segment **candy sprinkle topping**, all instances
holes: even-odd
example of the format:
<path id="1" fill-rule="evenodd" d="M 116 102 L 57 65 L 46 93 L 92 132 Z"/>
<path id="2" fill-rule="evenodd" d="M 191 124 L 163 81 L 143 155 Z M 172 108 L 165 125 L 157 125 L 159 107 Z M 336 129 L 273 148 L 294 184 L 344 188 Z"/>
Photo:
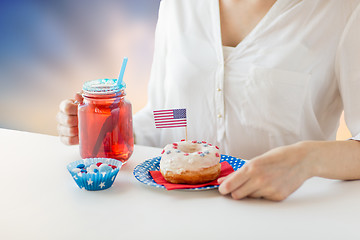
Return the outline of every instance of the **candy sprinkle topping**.
<path id="1" fill-rule="evenodd" d="M 79 169 L 85 168 L 85 164 L 80 164 L 76 166 L 78 167 L 76 168 L 81 168 Z"/>
<path id="2" fill-rule="evenodd" d="M 114 165 L 110 165 L 109 163 L 109 166 L 113 169 L 115 169 L 118 168 Z"/>

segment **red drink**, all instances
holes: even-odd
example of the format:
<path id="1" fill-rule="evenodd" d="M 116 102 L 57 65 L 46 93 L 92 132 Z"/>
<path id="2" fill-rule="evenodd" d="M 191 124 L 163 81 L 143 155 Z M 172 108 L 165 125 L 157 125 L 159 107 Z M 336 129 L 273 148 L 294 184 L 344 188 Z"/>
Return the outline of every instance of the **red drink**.
<path id="1" fill-rule="evenodd" d="M 118 86 L 115 79 L 102 79 L 86 82 L 83 87 L 83 92 L 84 101 L 80 104 L 78 110 L 79 126 L 80 153 L 82 158 L 91 158 L 98 157 L 113 158 L 125 163 L 133 152 L 134 141 L 132 121 L 132 112 L 131 103 L 125 99 L 125 84 Z"/>

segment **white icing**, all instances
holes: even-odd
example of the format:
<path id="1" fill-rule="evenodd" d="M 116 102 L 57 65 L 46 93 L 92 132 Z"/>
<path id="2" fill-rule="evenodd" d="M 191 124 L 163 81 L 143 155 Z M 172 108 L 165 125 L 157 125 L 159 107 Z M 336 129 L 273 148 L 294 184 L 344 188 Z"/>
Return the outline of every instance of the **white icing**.
<path id="1" fill-rule="evenodd" d="M 170 144 L 166 145 L 162 154 L 160 162 L 160 169 L 164 172 L 171 171 L 176 173 L 180 173 L 186 171 L 197 171 L 206 168 L 211 167 L 219 163 L 220 157 L 219 150 L 214 146 L 210 146 L 209 144 L 200 142 L 194 143 L 191 141 L 183 141 Z M 181 150 L 179 152 L 175 150 Z"/>

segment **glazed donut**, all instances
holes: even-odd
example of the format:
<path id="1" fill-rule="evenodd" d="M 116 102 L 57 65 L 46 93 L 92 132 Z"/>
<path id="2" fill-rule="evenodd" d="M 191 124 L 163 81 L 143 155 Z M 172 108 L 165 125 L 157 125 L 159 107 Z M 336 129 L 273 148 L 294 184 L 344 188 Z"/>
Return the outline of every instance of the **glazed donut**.
<path id="1" fill-rule="evenodd" d="M 166 181 L 173 183 L 196 184 L 205 183 L 214 180 L 219 176 L 221 168 L 220 159 L 219 148 L 203 141 L 189 141 L 181 140 L 181 141 L 166 145 L 161 154 L 160 167 L 160 171 Z"/>

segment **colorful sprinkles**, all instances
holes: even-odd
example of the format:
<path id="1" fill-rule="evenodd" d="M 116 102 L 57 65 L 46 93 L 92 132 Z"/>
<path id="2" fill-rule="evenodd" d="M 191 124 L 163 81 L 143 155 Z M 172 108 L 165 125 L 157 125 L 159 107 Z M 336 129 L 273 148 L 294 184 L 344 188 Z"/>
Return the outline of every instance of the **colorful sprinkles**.
<path id="1" fill-rule="evenodd" d="M 75 167 L 77 168 L 72 169 L 72 172 L 77 173 L 80 177 L 80 174 L 94 174 L 99 172 L 101 173 L 105 172 L 109 172 L 117 168 L 117 166 L 109 164 L 101 163 L 103 162 L 97 162 L 99 163 L 88 165 L 87 166 L 84 164 L 79 164 Z"/>
<path id="2" fill-rule="evenodd" d="M 212 146 L 212 144 L 208 143 L 205 141 L 200 141 L 194 140 L 190 142 L 196 144 L 202 144 L 203 147 L 215 147 L 216 149 L 220 149 L 219 148 L 218 146 Z M 179 144 L 175 142 L 173 143 L 172 144 L 172 149 L 174 149 L 174 152 L 177 153 L 181 153 L 183 152 L 178 149 L 179 145 Z M 210 154 L 210 152 L 209 150 L 205 150 L 204 152 L 199 151 L 195 153 L 197 154 L 202 157 L 203 157 L 206 155 Z M 172 152 L 171 150 L 167 150 L 167 152 L 164 148 L 161 153 L 162 154 L 166 153 L 167 154 L 171 154 Z M 184 156 L 188 156 L 191 154 L 189 153 L 183 153 Z M 215 153 L 216 157 L 220 157 L 220 155 L 219 153 Z M 187 141 L 185 139 L 181 139 L 181 142 Z"/>
<path id="3" fill-rule="evenodd" d="M 115 159 L 107 158 L 86 158 L 68 164 L 67 168 L 73 179 L 76 183 L 80 189 L 85 189 L 91 191 L 103 190 L 111 187 L 123 163 Z"/>

